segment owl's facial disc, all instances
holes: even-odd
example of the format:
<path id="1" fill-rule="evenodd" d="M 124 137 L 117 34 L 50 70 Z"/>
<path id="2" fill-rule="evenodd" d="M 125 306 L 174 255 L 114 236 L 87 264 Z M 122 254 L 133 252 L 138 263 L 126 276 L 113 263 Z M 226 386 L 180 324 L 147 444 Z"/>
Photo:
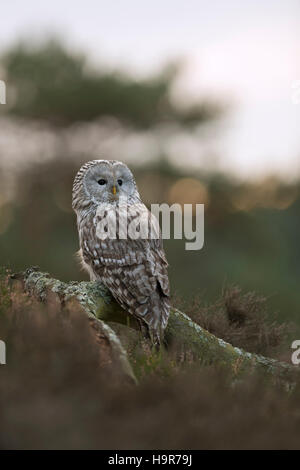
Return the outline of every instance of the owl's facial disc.
<path id="1" fill-rule="evenodd" d="M 97 202 L 115 202 L 132 196 L 136 189 L 132 173 L 130 171 L 125 165 L 119 164 L 112 165 L 108 162 L 100 162 L 88 170 L 84 182 L 87 193 L 91 197 Z"/>

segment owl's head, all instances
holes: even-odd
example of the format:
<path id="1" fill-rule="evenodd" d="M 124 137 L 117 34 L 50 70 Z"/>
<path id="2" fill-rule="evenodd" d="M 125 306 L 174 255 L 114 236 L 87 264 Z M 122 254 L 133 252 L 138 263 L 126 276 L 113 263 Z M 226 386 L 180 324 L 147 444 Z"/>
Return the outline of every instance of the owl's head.
<path id="1" fill-rule="evenodd" d="M 81 167 L 75 178 L 73 186 L 73 198 L 72 205 L 75 210 L 81 208 L 87 207 L 91 202 L 97 204 L 104 202 L 109 203 L 121 202 L 123 200 L 139 200 L 140 198 L 133 175 L 129 168 L 122 162 L 111 160 L 94 160 L 87 163 Z"/>

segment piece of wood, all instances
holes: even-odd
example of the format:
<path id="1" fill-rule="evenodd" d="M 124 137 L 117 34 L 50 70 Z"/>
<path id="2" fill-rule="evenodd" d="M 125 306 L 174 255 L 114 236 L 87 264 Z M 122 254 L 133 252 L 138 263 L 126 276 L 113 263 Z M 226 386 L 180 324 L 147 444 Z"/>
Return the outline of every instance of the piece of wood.
<path id="1" fill-rule="evenodd" d="M 96 322 L 96 327 L 108 340 L 114 357 L 121 365 L 125 375 L 136 381 L 128 355 L 126 351 L 131 350 L 131 356 L 135 348 L 140 347 L 143 338 L 139 331 L 138 323 L 117 304 L 107 289 L 99 282 L 80 282 L 72 281 L 65 283 L 50 277 L 48 273 L 44 273 L 33 267 L 12 276 L 12 283 L 21 283 L 24 289 L 29 295 L 33 295 L 41 301 L 46 301 L 50 292 L 58 297 L 63 305 L 73 299 L 80 303 L 88 317 Z M 182 355 L 187 355 L 190 361 L 205 365 L 211 364 L 229 366 L 234 376 L 238 377 L 245 373 L 260 371 L 266 376 L 272 376 L 287 383 L 292 383 L 294 375 L 299 372 L 296 367 L 261 355 L 247 352 L 228 343 L 210 333 L 194 323 L 187 315 L 172 307 L 165 337 L 167 346 L 175 349 Z"/>

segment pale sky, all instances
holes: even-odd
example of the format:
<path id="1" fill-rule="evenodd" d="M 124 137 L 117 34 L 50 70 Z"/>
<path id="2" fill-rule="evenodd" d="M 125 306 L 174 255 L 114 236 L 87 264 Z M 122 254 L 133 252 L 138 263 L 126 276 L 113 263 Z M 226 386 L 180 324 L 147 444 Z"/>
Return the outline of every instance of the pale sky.
<path id="1" fill-rule="evenodd" d="M 1 0 L 0 50 L 22 36 L 58 32 L 69 44 L 87 52 L 93 60 L 124 68 L 135 74 L 142 74 L 156 70 L 165 63 L 176 58 L 184 58 L 185 69 L 177 85 L 177 91 L 184 100 L 200 96 L 211 96 L 232 101 L 232 110 L 224 122 L 222 130 L 216 137 L 215 147 L 221 156 L 220 165 L 222 169 L 233 171 L 242 176 L 276 173 L 286 177 L 300 175 L 300 104 L 293 104 L 293 83 L 300 79 L 300 2 L 295 0 L 190 0 L 186 1 L 170 0 L 116 0 L 112 2 L 91 0 L 79 1 L 64 0 L 47 2 L 32 0 Z"/>

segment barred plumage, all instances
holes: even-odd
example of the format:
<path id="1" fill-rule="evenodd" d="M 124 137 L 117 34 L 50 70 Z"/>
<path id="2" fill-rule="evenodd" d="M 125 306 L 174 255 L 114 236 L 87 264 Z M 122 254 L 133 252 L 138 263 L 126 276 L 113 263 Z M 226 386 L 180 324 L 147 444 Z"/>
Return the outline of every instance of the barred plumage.
<path id="1" fill-rule="evenodd" d="M 150 213 L 142 202 L 132 173 L 126 165 L 119 161 L 94 160 L 85 164 L 81 167 L 74 180 L 72 205 L 77 215 L 77 220 L 80 245 L 80 253 L 84 267 L 88 272 L 92 280 L 100 280 L 109 289 L 116 300 L 124 309 L 136 317 L 142 324 L 147 326 L 150 335 L 154 343 L 159 344 L 168 321 L 170 305 L 169 300 L 169 283 L 167 271 L 168 264 L 164 252 L 160 235 L 155 239 L 150 237 L 134 239 L 129 235 L 126 239 L 122 238 L 121 229 L 122 216 L 125 207 L 128 215 L 126 222 L 128 229 L 133 224 L 137 224 L 137 232 L 141 229 L 138 217 L 141 213 L 147 218 L 150 228 L 151 222 Z M 99 226 L 104 221 L 108 222 L 116 220 L 116 237 L 111 237 L 108 233 L 105 239 L 98 234 Z"/>

